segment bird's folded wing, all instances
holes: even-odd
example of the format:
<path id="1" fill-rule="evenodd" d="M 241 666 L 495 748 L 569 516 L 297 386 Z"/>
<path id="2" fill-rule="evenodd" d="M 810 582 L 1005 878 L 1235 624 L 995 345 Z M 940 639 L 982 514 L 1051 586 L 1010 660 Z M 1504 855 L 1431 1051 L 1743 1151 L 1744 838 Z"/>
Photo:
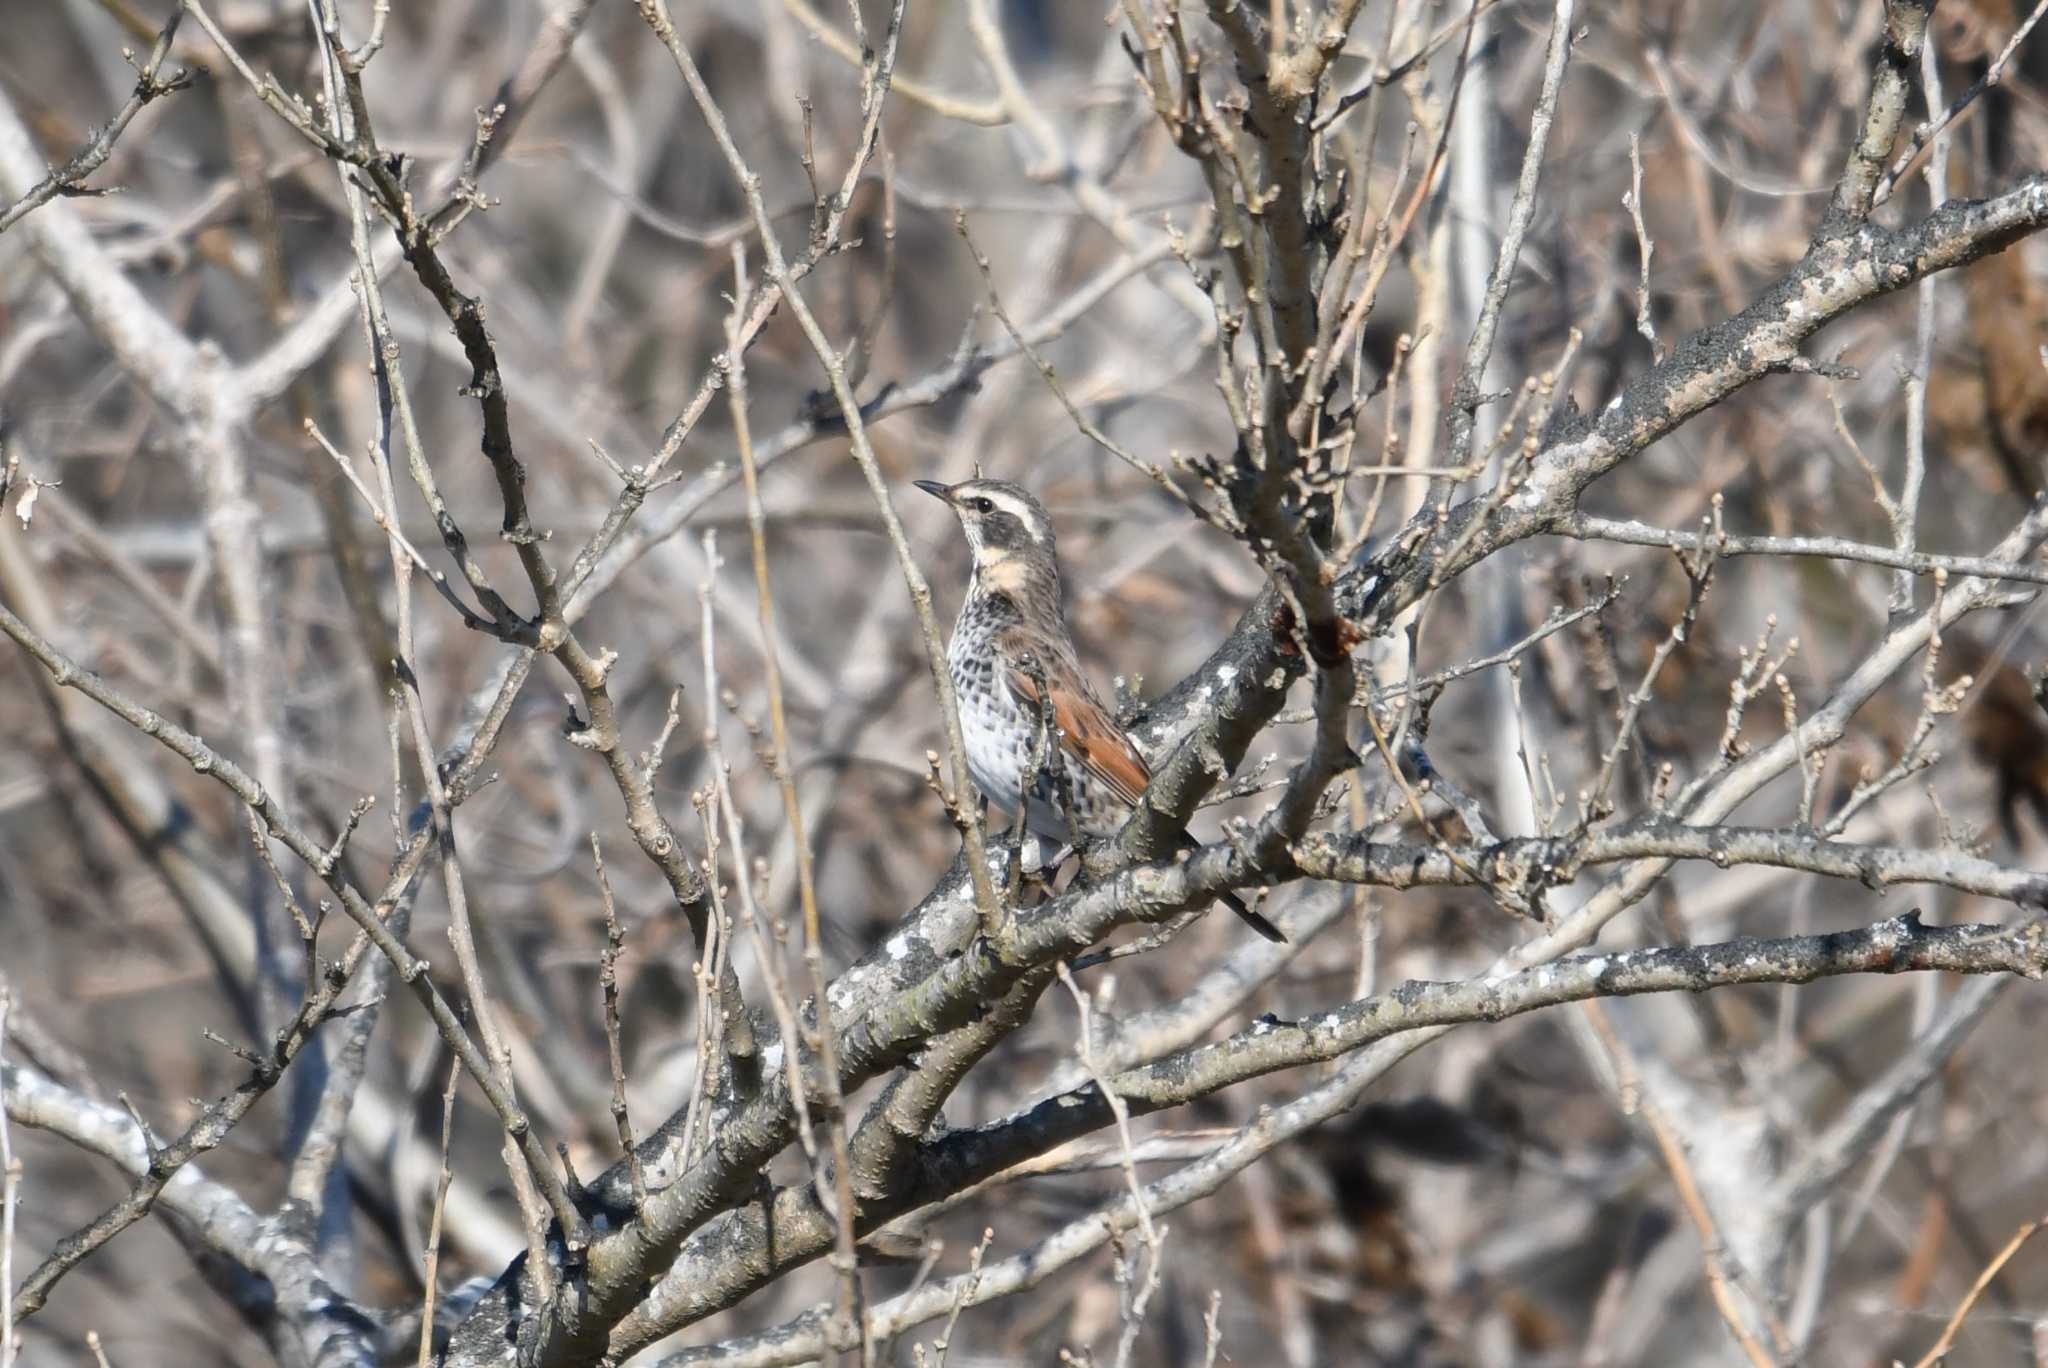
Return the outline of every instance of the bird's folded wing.
<path id="1" fill-rule="evenodd" d="M 1039 670 L 1015 665 L 1006 672 L 1006 685 L 1034 719 L 1039 715 L 1041 677 L 1050 695 L 1051 720 L 1056 733 L 1053 740 L 1109 786 L 1123 803 L 1135 805 L 1152 777 L 1144 761 L 1112 715 L 1087 689 L 1085 684 L 1057 663 L 1044 662 Z M 1003 651 L 1009 660 L 1032 660 L 1032 652 L 1019 647 Z"/>

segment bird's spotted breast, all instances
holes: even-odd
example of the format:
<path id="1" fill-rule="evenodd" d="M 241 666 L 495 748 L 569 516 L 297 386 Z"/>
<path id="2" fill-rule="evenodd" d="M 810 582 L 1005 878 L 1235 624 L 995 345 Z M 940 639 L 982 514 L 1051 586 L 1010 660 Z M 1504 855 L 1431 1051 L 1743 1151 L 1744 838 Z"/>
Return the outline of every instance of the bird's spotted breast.
<path id="1" fill-rule="evenodd" d="M 1065 624 L 1051 523 L 1035 498 L 1013 483 L 978 479 L 953 486 L 919 485 L 954 506 L 975 556 L 974 571 L 948 650 L 949 677 L 957 697 L 967 765 L 975 785 L 989 801 L 1014 813 L 1021 800 L 1027 827 L 1044 844 L 1108 835 L 1120 825 L 1151 780 L 1144 758 L 1089 684 Z M 1284 940 L 1281 932 L 1234 897 L 1221 899 L 1268 940 Z M 1039 759 L 1040 728 L 1048 721 L 1055 729 Z"/>
<path id="2" fill-rule="evenodd" d="M 983 796 L 998 807 L 1014 812 L 1031 769 L 1039 717 L 1014 694 L 1006 677 L 1009 667 L 999 643 L 1025 617 L 1007 593 L 978 586 L 962 609 L 948 651 L 949 672 L 957 698 L 970 775 Z M 1048 745 L 1043 772 L 1033 780 L 1027 804 L 1027 828 L 1037 835 L 1062 844 L 1075 833 L 1095 837 L 1114 831 L 1122 815 L 1122 805 L 1059 744 Z M 1069 655 L 1048 645 L 1048 656 Z"/>

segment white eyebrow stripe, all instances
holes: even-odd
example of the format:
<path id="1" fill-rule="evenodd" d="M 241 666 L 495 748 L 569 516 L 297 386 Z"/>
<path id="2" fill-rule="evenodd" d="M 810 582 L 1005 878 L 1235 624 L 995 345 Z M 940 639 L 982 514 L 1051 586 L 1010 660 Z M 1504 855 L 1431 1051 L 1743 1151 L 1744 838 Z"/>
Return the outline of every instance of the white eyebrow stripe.
<path id="1" fill-rule="evenodd" d="M 1046 529 L 1036 511 L 1023 501 L 1005 491 L 989 491 L 985 496 L 1000 509 L 1016 517 L 1035 542 L 1044 542 Z"/>

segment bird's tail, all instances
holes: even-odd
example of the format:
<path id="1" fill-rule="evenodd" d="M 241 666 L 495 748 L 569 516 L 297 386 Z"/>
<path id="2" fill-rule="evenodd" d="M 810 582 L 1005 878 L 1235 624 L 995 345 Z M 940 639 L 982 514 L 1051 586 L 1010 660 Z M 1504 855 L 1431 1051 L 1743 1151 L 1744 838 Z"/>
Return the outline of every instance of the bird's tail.
<path id="1" fill-rule="evenodd" d="M 1226 892 L 1218 899 L 1263 938 L 1273 943 L 1287 943 L 1287 937 L 1275 924 L 1242 901 L 1235 893 Z"/>
<path id="2" fill-rule="evenodd" d="M 1218 900 L 1224 904 L 1259 935 L 1270 942 L 1287 944 L 1287 938 L 1274 923 L 1250 907 L 1234 893 L 1226 891 L 1220 895 Z M 1191 835 L 1183 830 L 1179 839 L 1179 847 L 1184 850 L 1193 848 L 1198 844 Z"/>

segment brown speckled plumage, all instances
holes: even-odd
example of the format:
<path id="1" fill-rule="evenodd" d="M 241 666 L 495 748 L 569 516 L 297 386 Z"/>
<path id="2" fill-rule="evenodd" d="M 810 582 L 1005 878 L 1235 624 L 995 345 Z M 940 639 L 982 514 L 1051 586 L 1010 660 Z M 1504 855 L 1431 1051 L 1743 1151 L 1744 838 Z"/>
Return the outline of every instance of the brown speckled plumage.
<path id="1" fill-rule="evenodd" d="M 919 480 L 918 486 L 954 507 L 974 554 L 974 569 L 947 653 L 971 775 L 984 797 L 1012 813 L 1022 798 L 1027 829 L 1042 840 L 1057 844 L 1111 835 L 1121 826 L 1151 779 L 1141 753 L 1094 692 L 1073 648 L 1060 603 L 1060 576 L 1053 527 L 1044 506 L 1024 488 L 1008 481 L 977 479 L 950 486 Z M 1271 923 L 1230 894 L 1223 900 L 1267 939 L 1285 939 Z M 1041 716 L 1049 711 L 1052 726 L 1043 767 L 1031 774 Z"/>

